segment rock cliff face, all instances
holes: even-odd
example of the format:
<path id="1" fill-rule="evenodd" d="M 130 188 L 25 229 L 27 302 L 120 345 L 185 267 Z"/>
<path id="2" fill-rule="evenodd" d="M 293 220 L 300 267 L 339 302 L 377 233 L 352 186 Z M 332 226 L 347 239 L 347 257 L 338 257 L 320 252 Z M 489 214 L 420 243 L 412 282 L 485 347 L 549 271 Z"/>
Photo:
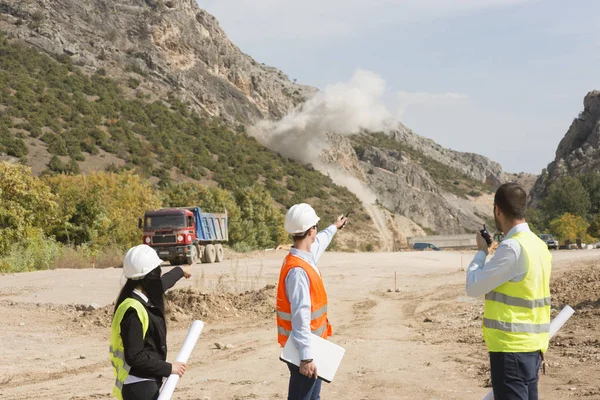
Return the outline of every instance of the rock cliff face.
<path id="1" fill-rule="evenodd" d="M 418 152 L 429 158 L 436 160 L 448 166 L 477 181 L 493 186 L 498 186 L 505 182 L 506 178 L 500 164 L 480 155 L 471 153 L 460 152 L 444 148 L 433 140 L 422 137 L 416 134 L 411 130 L 401 124 L 393 134 L 394 139 L 400 142 L 403 142 Z"/>
<path id="2" fill-rule="evenodd" d="M 492 198 L 489 191 L 507 180 L 499 164 L 479 155 L 458 152 L 443 148 L 432 140 L 421 137 L 400 124 L 397 129 L 389 134 L 390 142 L 385 143 L 383 147 L 377 141 L 370 145 L 360 145 L 359 155 L 350 143 L 351 139 L 340 137 L 330 137 L 331 146 L 322 158 L 329 163 L 337 165 L 364 183 L 378 203 L 394 213 L 408 218 L 429 231 L 444 234 L 452 234 L 476 231 L 488 219 L 492 217 Z M 437 171 L 427 164 L 435 160 L 437 169 L 440 167 L 448 171 Z M 408 237 L 411 232 L 398 232 Z M 394 142 L 398 144 L 398 149 L 394 148 Z M 367 137 L 366 143 L 372 143 Z"/>
<path id="3" fill-rule="evenodd" d="M 231 43 L 214 16 L 199 8 L 195 0 L 121 0 L 69 0 L 26 2 L 14 0 L 0 0 L 0 29 L 9 32 L 10 36 L 19 38 L 50 53 L 67 55 L 77 64 L 91 71 L 104 68 L 110 77 L 126 80 L 133 72 L 143 76 L 143 85 L 159 97 L 173 91 L 196 108 L 232 122 L 245 123 L 264 118 L 280 118 L 293 106 L 300 103 L 313 93 L 315 89 L 293 83 L 278 69 L 260 64 Z"/>
<path id="4" fill-rule="evenodd" d="M 584 98 L 584 109 L 572 123 L 564 138 L 559 143 L 554 161 L 550 163 L 536 182 L 531 193 L 531 199 L 534 204 L 546 196 L 548 188 L 554 181 L 563 176 L 574 176 L 591 171 L 600 171 L 600 91 L 591 91 Z"/>

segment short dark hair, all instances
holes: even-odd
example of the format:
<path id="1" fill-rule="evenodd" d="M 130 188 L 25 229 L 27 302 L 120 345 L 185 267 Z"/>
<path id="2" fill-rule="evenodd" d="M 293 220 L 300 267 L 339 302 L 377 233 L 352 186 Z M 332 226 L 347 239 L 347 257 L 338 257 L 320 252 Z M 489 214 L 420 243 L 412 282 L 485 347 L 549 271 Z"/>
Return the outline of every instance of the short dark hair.
<path id="1" fill-rule="evenodd" d="M 505 183 L 498 188 L 495 194 L 494 203 L 503 213 L 506 217 L 517 220 L 518 219 L 524 219 L 525 217 L 527 206 L 527 194 L 523 188 L 517 183 L 512 182 L 510 183 Z"/>
<path id="2" fill-rule="evenodd" d="M 317 228 L 318 230 L 318 224 L 313 226 L 304 232 L 302 233 L 292 235 L 293 240 L 296 241 L 305 239 L 313 228 Z"/>

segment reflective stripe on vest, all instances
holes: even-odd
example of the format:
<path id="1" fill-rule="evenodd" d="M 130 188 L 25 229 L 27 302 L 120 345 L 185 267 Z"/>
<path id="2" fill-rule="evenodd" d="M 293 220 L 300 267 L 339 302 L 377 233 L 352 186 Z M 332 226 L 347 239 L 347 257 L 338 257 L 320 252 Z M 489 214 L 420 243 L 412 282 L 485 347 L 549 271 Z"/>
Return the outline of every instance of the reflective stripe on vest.
<path id="1" fill-rule="evenodd" d="M 311 330 L 311 334 L 312 333 L 318 336 L 323 336 L 323 335 L 326 331 L 327 327 L 328 326 L 324 325 L 319 328 L 315 330 Z"/>
<path id="2" fill-rule="evenodd" d="M 325 306 L 316 311 L 311 313 L 311 320 L 313 320 L 317 319 L 322 316 L 327 312 L 327 306 Z M 291 313 L 281 312 L 282 311 L 277 311 L 277 316 L 282 320 L 288 321 L 292 321 L 292 317 Z"/>
<path id="3" fill-rule="evenodd" d="M 302 268 L 305 272 L 309 280 L 311 305 L 311 320 L 310 327 L 312 333 L 321 337 L 326 338 L 331 335 L 331 327 L 328 322 L 327 317 L 327 297 L 321 276 L 317 272 L 310 264 L 298 257 L 289 254 L 286 258 L 280 272 L 279 283 L 277 293 L 277 325 L 278 341 L 282 347 L 284 346 L 292 332 L 292 314 L 291 305 L 287 297 L 285 285 L 285 280 L 290 270 L 294 268 Z"/>
<path id="4" fill-rule="evenodd" d="M 539 299 L 529 300 L 523 299 L 516 297 L 509 296 L 505 294 L 493 291 L 493 292 L 488 293 L 485 297 L 486 300 L 490 300 L 502 303 L 511 306 L 515 306 L 533 309 L 539 307 L 550 306 L 551 302 L 550 297 Z"/>
<path id="5" fill-rule="evenodd" d="M 109 354 L 115 377 L 115 384 L 112 393 L 118 400 L 122 400 L 122 388 L 131 368 L 125 361 L 124 347 L 121 336 L 121 323 L 125 314 L 130 307 L 135 309 L 142 325 L 143 331 L 143 335 L 145 338 L 149 325 L 149 318 L 147 310 L 138 300 L 131 298 L 126 298 L 119 306 L 116 311 L 112 321 Z"/>
<path id="6" fill-rule="evenodd" d="M 488 328 L 495 329 L 506 332 L 533 333 L 545 333 L 549 332 L 550 324 L 538 324 L 516 323 L 505 322 L 484 318 L 483 323 L 484 327 Z"/>
<path id="7" fill-rule="evenodd" d="M 287 330 L 279 326 L 277 327 L 278 333 L 279 335 L 290 336 L 292 332 L 291 330 Z"/>
<path id="8" fill-rule="evenodd" d="M 550 319 L 550 295 L 549 284 L 551 272 L 551 261 L 552 257 L 545 243 L 532 232 L 520 232 L 510 238 L 517 241 L 521 248 L 521 256 L 527 268 L 527 275 L 519 282 L 506 282 L 485 296 L 483 326 L 484 339 L 490 352 L 521 352 L 546 351 L 548 347 Z"/>

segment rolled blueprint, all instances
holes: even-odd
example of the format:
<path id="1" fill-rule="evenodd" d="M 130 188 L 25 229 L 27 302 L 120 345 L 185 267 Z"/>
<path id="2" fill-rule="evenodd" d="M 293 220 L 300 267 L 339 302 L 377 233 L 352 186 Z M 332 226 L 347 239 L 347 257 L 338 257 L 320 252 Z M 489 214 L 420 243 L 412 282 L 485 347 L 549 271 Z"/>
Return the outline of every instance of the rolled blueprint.
<path id="1" fill-rule="evenodd" d="M 566 322 L 575 312 L 569 305 L 566 305 L 556 317 L 552 321 L 550 325 L 550 334 L 549 332 L 550 339 L 557 333 Z"/>
<path id="2" fill-rule="evenodd" d="M 190 329 L 181 349 L 176 358 L 176 362 L 187 363 L 193 349 L 203 329 L 204 325 L 203 321 L 196 320 L 192 324 Z M 157 400 L 170 400 L 172 396 L 179 379 L 178 374 L 171 374 L 165 383 Z"/>
<path id="3" fill-rule="evenodd" d="M 566 322 L 574 313 L 574 310 L 567 304 L 556 317 L 551 321 L 549 335 L 550 339 L 555 335 Z M 494 400 L 493 389 L 485 396 L 483 400 Z"/>

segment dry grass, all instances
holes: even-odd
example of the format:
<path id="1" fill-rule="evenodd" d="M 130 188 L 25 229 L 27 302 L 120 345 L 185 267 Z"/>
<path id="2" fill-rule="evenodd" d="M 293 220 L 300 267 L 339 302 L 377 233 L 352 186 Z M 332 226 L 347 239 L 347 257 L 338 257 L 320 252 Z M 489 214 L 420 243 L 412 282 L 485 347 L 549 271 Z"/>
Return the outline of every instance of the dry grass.
<path id="1" fill-rule="evenodd" d="M 60 256 L 55 260 L 53 268 L 71 269 L 96 268 L 117 268 L 122 267 L 124 252 L 120 249 L 116 247 L 110 247 L 100 250 L 95 254 L 89 247 L 69 247 L 65 246 L 62 250 Z"/>
<path id="2" fill-rule="evenodd" d="M 264 276 L 264 268 L 262 263 L 258 271 L 251 271 L 247 264 L 244 266 L 240 265 L 240 260 L 230 260 L 230 271 L 227 273 L 216 274 L 211 276 L 206 274 L 203 268 L 201 273 L 196 279 L 195 285 L 201 292 L 218 294 L 235 293 L 240 293 L 257 290 L 263 287 L 268 283 Z"/>
<path id="3" fill-rule="evenodd" d="M 60 255 L 54 262 L 53 269 L 63 268 L 64 269 L 72 269 L 91 268 L 91 257 L 87 254 L 90 250 L 79 247 L 69 247 L 65 246 L 62 250 Z"/>
<path id="4" fill-rule="evenodd" d="M 95 268 L 118 268 L 122 267 L 123 263 L 125 252 L 119 248 L 115 247 L 110 247 L 105 249 L 104 249 L 98 253 L 95 259 Z"/>

